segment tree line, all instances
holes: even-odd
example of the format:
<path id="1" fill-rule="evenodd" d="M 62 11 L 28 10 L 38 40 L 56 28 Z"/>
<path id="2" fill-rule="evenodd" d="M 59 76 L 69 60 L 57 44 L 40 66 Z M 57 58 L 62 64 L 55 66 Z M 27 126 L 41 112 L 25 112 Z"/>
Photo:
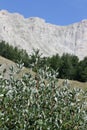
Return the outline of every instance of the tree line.
<path id="1" fill-rule="evenodd" d="M 58 71 L 58 76 L 56 77 L 64 79 L 77 80 L 82 82 L 86 82 L 87 80 L 87 57 L 86 57 L 82 60 L 80 61 L 78 57 L 74 55 L 68 54 L 64 54 L 61 56 L 60 56 L 57 54 L 50 57 L 44 57 L 40 56 L 43 54 L 40 54 L 39 50 L 34 50 L 32 54 L 30 55 L 27 54 L 26 50 L 20 49 L 16 48 L 18 47 L 13 47 L 13 46 L 8 44 L 3 41 L 1 42 L 0 43 L 0 55 L 11 60 L 15 62 L 22 61 L 24 63 L 25 67 L 31 68 L 30 67 L 32 66 L 34 71 L 36 71 L 40 68 L 45 66 L 49 66 L 49 68 L 54 70 Z"/>

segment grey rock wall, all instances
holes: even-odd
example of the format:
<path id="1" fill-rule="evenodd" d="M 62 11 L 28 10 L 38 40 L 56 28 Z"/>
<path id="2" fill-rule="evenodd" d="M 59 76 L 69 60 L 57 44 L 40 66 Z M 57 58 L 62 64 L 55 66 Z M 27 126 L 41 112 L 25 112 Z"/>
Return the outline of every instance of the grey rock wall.
<path id="1" fill-rule="evenodd" d="M 81 22 L 73 24 L 66 26 L 59 26 L 50 24 L 45 22 L 46 21 L 37 17 L 27 18 L 25 18 L 21 15 L 17 13 L 10 13 L 4 10 L 1 10 L 0 13 L 0 41 L 4 40 L 5 41 L 12 45 L 26 50 L 29 54 L 31 53 L 33 48 L 36 49 L 40 49 L 41 52 L 46 56 L 50 56 L 54 54 L 59 53 L 59 55 L 62 55 L 64 53 L 68 53 L 76 55 L 81 59 L 83 59 L 86 55 L 87 57 L 87 20 L 79 21 Z"/>

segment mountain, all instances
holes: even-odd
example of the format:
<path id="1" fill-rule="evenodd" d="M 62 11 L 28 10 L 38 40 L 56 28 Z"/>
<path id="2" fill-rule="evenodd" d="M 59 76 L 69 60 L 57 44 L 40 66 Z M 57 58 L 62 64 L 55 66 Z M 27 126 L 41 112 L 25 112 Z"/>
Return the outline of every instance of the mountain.
<path id="1" fill-rule="evenodd" d="M 5 10 L 1 10 L 0 13 L 0 41 L 4 40 L 5 41 L 9 43 L 11 45 L 16 46 L 20 48 L 25 49 L 29 54 L 31 53 L 33 48 L 35 49 L 39 49 L 45 56 L 50 56 L 54 54 L 59 53 L 59 55 L 62 55 L 64 53 L 68 53 L 76 55 L 81 59 L 83 59 L 86 55 L 87 57 L 87 20 L 83 20 L 78 23 L 76 23 L 66 26 L 59 26 L 50 24 L 45 22 L 46 21 L 37 17 L 27 18 L 25 18 L 21 15 L 17 13 L 9 13 L 9 12 Z"/>

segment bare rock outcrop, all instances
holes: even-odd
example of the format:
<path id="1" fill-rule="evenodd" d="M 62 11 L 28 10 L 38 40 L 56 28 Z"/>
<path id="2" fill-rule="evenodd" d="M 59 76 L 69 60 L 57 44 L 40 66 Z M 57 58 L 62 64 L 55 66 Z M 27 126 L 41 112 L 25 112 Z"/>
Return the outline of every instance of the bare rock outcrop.
<path id="1" fill-rule="evenodd" d="M 29 54 L 31 53 L 33 48 L 36 49 L 38 48 L 45 56 L 50 56 L 57 53 L 60 55 L 61 55 L 64 53 L 68 53 L 76 55 L 81 59 L 83 59 L 86 55 L 87 57 L 87 20 L 79 21 L 81 22 L 73 24 L 66 26 L 59 26 L 50 24 L 45 22 L 46 21 L 37 17 L 27 18 L 25 18 L 21 15 L 17 13 L 9 13 L 8 11 L 2 10 L 0 12 L 0 41 L 4 40 L 5 41 L 12 45 L 26 50 Z"/>

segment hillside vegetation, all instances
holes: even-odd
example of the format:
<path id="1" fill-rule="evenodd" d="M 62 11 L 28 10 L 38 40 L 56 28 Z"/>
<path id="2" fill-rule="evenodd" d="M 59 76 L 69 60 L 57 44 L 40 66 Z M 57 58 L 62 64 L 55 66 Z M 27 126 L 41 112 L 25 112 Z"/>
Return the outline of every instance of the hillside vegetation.
<path id="1" fill-rule="evenodd" d="M 0 57 L 0 61 L 2 73 L 0 75 L 0 129 L 3 130 L 87 130 L 87 90 L 86 88 L 82 89 L 78 86 L 80 82 L 71 81 L 66 82 L 67 80 L 58 79 L 58 70 L 53 69 L 49 63 L 50 63 L 51 59 L 49 57 L 49 60 L 41 57 L 40 53 L 39 55 L 39 50 L 36 51 L 35 50 L 31 56 L 31 59 L 28 59 L 32 62 L 26 62 L 29 63 L 29 67 L 25 68 L 23 63 L 20 61 L 16 64 L 13 62 L 4 58 Z M 4 77 L 6 72 L 8 68 L 8 79 Z M 7 65 L 5 66 L 3 71 L 3 64 Z M 77 85 L 75 86 L 75 88 L 73 84 Z M 86 83 L 81 83 L 82 84 L 86 85 L 84 84 Z M 20 50 L 17 51 L 20 52 Z"/>
<path id="2" fill-rule="evenodd" d="M 33 50 L 32 54 L 30 55 L 29 56 L 25 50 L 18 49 L 17 47 L 10 46 L 7 42 L 6 44 L 3 40 L 0 44 L 0 55 L 11 60 L 15 62 L 19 62 L 20 61 L 25 64 L 23 65 L 28 68 L 29 68 L 33 67 L 33 71 L 35 71 L 36 72 L 38 68 L 42 68 L 46 65 L 50 67 L 50 69 L 56 70 L 58 73 L 57 77 L 62 79 L 77 80 L 82 82 L 86 82 L 87 80 L 87 57 L 86 57 L 81 61 L 79 61 L 78 57 L 73 55 L 68 54 L 64 54 L 60 57 L 58 54 L 54 55 L 51 57 L 43 57 L 42 54 L 40 54 L 39 50 Z"/>
<path id="3" fill-rule="evenodd" d="M 3 73 L 6 68 L 6 70 L 4 74 L 4 75 L 6 79 L 9 75 L 9 69 L 12 65 L 13 66 L 17 68 L 16 63 L 12 62 L 12 61 L 0 56 L 0 66 L 1 64 L 0 69 L 0 73 Z M 87 82 L 83 83 L 85 82 L 80 82 L 72 80 L 69 80 L 69 83 L 71 87 L 80 88 L 84 89 L 84 91 L 87 87 Z M 21 71 L 18 75 L 14 76 L 20 79 L 23 75 L 23 74 L 30 73 L 33 75 L 35 75 L 35 74 L 31 69 L 24 67 L 23 67 Z M 62 79 L 58 79 L 58 86 L 62 86 L 64 81 L 66 80 Z"/>
<path id="4" fill-rule="evenodd" d="M 86 89 L 85 91 L 81 89 L 75 88 L 70 88 L 69 84 L 65 83 L 60 87 L 58 87 L 58 79 L 56 78 L 57 74 L 56 71 L 51 70 L 47 67 L 46 67 L 42 69 L 38 69 L 35 75 L 33 75 L 29 73 L 24 74 L 20 79 L 15 79 L 14 76 L 14 71 L 15 69 L 13 68 L 10 69 L 9 79 L 4 79 L 3 75 L 0 75 L 0 129 L 3 130 L 86 130 L 87 128 L 87 93 Z M 20 72 L 23 66 L 22 64 L 19 64 L 19 66 L 16 70 L 17 73 Z"/>

